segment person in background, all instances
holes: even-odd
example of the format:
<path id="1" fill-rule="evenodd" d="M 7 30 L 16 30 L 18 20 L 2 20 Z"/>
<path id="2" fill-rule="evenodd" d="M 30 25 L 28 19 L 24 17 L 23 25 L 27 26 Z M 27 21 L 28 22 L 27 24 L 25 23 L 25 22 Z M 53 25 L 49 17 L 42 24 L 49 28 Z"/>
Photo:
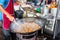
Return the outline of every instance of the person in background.
<path id="1" fill-rule="evenodd" d="M 14 4 L 15 3 L 19 5 L 22 3 L 18 0 L 15 0 Z"/>
<path id="2" fill-rule="evenodd" d="M 40 6 L 44 6 L 45 4 L 45 0 L 41 0 Z"/>
<path id="3" fill-rule="evenodd" d="M 33 0 L 34 5 L 37 6 L 38 0 Z"/>
<path id="4" fill-rule="evenodd" d="M 33 0 L 35 6 L 43 6 L 45 4 L 45 0 Z"/>
<path id="5" fill-rule="evenodd" d="M 13 18 L 14 13 L 13 6 L 13 0 L 0 0 L 0 20 L 4 21 L 3 22 L 3 23 L 2 27 L 3 25 L 2 30 L 4 34 L 5 40 L 10 40 L 10 32 L 9 28 L 10 28 L 11 21 L 15 20 L 14 16 Z M 14 39 L 14 40 L 16 39 L 14 37 Z M 12 40 L 13 40 L 13 39 L 12 39 Z"/>
<path id="6" fill-rule="evenodd" d="M 52 0 L 46 0 L 45 4 L 51 4 Z"/>
<path id="7" fill-rule="evenodd" d="M 21 4 L 26 4 L 27 2 L 27 0 L 17 0 L 15 1 Z"/>

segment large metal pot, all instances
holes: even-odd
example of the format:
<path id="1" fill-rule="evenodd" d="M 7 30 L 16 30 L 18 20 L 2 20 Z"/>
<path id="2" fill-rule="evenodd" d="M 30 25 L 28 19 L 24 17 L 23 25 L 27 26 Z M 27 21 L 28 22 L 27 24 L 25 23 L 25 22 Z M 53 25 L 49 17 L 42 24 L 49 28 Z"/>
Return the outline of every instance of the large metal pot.
<path id="1" fill-rule="evenodd" d="M 35 32 L 41 29 L 44 24 L 44 20 L 42 20 L 38 18 L 25 18 L 15 21 L 21 26 L 18 27 L 13 21 L 11 24 L 11 31 L 14 32 L 22 34 L 30 34 Z M 28 23 L 26 22 L 30 23 L 34 22 L 35 23 L 38 25 L 39 25 L 39 29 L 36 30 L 31 32 L 22 33 L 22 31 L 22 30 L 21 31 L 21 32 L 17 32 L 16 30 L 20 31 L 19 30 L 20 29 L 22 29 L 25 30 L 24 29 L 21 25 L 25 24 L 24 23 Z M 31 25 L 33 26 L 32 23 Z M 27 24 L 27 25 L 28 25 L 29 24 Z M 34 30 L 34 29 L 33 28 L 33 30 Z"/>
<path id="2" fill-rule="evenodd" d="M 36 40 L 38 34 L 38 30 L 39 30 L 43 27 L 41 26 L 44 26 L 45 20 L 44 19 L 36 18 L 25 18 L 21 19 L 16 21 L 16 22 L 21 25 L 28 22 L 28 23 L 32 23 L 33 22 L 37 24 L 37 26 L 38 24 L 40 28 L 34 31 L 30 32 L 28 32 L 22 33 L 22 29 L 21 32 L 14 31 L 17 30 L 21 29 L 21 27 L 23 26 L 19 27 L 13 22 L 11 24 L 11 31 L 16 33 L 17 38 L 15 39 L 20 40 Z M 32 24 L 31 26 L 33 26 Z M 28 25 L 28 24 L 27 23 L 27 25 Z M 23 30 L 24 30 L 24 29 L 23 28 Z M 34 29 L 33 28 L 33 30 L 34 30 Z"/>

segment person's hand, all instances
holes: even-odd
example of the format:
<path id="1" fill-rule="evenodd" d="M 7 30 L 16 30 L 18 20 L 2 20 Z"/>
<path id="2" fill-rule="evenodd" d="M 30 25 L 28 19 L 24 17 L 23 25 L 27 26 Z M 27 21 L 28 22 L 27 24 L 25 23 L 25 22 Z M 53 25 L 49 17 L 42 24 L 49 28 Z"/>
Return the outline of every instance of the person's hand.
<path id="1" fill-rule="evenodd" d="M 14 21 L 15 19 L 13 16 L 9 15 L 10 16 L 6 16 L 8 17 L 10 21 Z"/>
<path id="2" fill-rule="evenodd" d="M 10 21 L 14 21 L 15 19 L 12 15 L 9 19 Z"/>

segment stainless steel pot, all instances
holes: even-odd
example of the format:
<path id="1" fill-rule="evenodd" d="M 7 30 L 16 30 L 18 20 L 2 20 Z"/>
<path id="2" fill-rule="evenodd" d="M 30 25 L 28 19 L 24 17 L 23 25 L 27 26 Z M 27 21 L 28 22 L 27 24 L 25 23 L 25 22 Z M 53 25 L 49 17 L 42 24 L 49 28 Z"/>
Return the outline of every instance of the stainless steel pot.
<path id="1" fill-rule="evenodd" d="M 37 18 L 24 18 L 16 21 L 20 26 L 19 27 L 14 23 L 16 22 L 12 22 L 11 25 L 11 31 L 13 32 L 24 34 L 29 34 L 37 31 L 41 29 L 44 24 L 44 20 Z M 17 32 L 16 30 L 20 31 L 19 30 L 21 29 L 25 30 L 24 29 L 21 25 L 22 25 L 27 22 L 33 22 L 39 25 L 41 27 L 39 29 L 32 32 L 24 33 L 22 33 L 22 30 L 21 31 L 21 32 Z M 27 25 L 28 25 L 28 24 L 27 23 Z"/>

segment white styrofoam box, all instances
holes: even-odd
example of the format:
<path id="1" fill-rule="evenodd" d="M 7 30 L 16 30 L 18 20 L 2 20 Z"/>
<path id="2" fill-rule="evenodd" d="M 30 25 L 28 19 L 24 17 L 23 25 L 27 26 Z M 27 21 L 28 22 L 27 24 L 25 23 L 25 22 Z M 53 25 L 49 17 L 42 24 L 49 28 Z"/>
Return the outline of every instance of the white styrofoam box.
<path id="1" fill-rule="evenodd" d="M 19 5 L 15 6 L 14 7 L 15 12 L 17 9 L 18 11 L 20 6 Z"/>
<path id="2" fill-rule="evenodd" d="M 25 4 L 21 4 L 21 7 L 33 7 L 31 5 Z"/>
<path id="3" fill-rule="evenodd" d="M 18 1 L 24 3 L 22 2 L 27 2 L 27 0 L 18 0 Z"/>
<path id="4" fill-rule="evenodd" d="M 45 16 L 49 13 L 49 9 L 47 5 L 44 6 L 44 11 L 43 16 Z M 46 6 L 47 6 L 47 7 L 46 8 Z"/>
<path id="5" fill-rule="evenodd" d="M 53 8 L 51 9 L 51 13 L 55 18 L 57 13 L 57 8 Z"/>

